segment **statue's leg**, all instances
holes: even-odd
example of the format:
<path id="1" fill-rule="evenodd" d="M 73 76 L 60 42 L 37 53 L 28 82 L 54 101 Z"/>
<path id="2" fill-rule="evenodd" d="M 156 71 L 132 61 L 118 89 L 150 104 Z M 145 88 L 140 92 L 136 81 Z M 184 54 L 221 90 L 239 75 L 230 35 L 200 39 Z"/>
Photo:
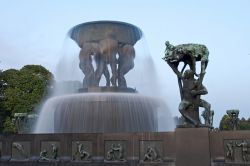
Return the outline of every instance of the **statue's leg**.
<path id="1" fill-rule="evenodd" d="M 104 67 L 105 69 L 106 63 L 102 60 L 100 60 L 98 64 L 97 68 L 95 72 L 95 86 L 99 86 L 99 84 L 101 77 L 104 72 Z"/>
<path id="2" fill-rule="evenodd" d="M 129 59 L 125 59 L 125 61 L 121 61 L 121 64 L 120 62 L 119 67 L 118 72 L 119 70 L 118 77 L 118 86 L 121 87 L 127 87 L 125 76 L 125 74 L 126 74 L 134 67 L 134 63 L 133 59 L 129 61 Z"/>
<path id="3" fill-rule="evenodd" d="M 95 82 L 95 75 L 94 68 L 92 64 L 92 62 L 90 68 L 91 71 L 89 76 L 88 77 L 89 79 L 88 83 L 89 87 L 94 86 Z"/>
<path id="4" fill-rule="evenodd" d="M 80 62 L 79 65 L 79 67 L 82 71 L 84 75 L 83 84 L 83 88 L 87 88 L 88 86 L 87 85 L 87 81 L 88 83 L 86 76 L 84 72 L 85 70 L 84 71 L 84 66 L 82 62 Z"/>
<path id="5" fill-rule="evenodd" d="M 207 114 L 207 120 L 204 121 L 207 121 L 207 124 L 205 122 L 205 125 L 210 125 L 213 123 L 210 121 L 211 111 L 210 112 L 211 107 L 211 104 L 206 101 L 202 99 L 200 99 L 199 103 L 199 107 L 201 107 L 205 109 L 205 111 L 204 109 L 206 116 Z"/>
<path id="6" fill-rule="evenodd" d="M 80 62 L 79 66 L 84 74 L 85 75 L 83 81 L 83 88 L 85 88 L 89 87 L 93 85 L 94 77 L 94 68 L 92 64 L 92 61 L 83 61 L 85 62 Z"/>
<path id="7" fill-rule="evenodd" d="M 113 86 L 117 86 L 117 80 L 118 76 L 117 67 L 117 62 L 116 55 L 115 53 L 112 57 L 110 64 L 111 69 L 112 73 L 111 82 Z"/>
<path id="8" fill-rule="evenodd" d="M 200 99 L 199 106 L 200 107 L 202 107 L 206 110 L 204 111 L 209 111 L 210 113 L 211 105 L 211 104 L 206 101 L 202 99 Z"/>
<path id="9" fill-rule="evenodd" d="M 124 73 L 123 70 L 123 66 L 120 67 L 120 65 L 118 71 L 119 71 L 118 76 L 118 86 L 121 87 L 127 87 L 126 80 L 123 73 Z"/>
<path id="10" fill-rule="evenodd" d="M 179 111 L 185 119 L 185 120 L 188 124 L 195 125 L 193 126 L 197 127 L 199 126 L 199 122 L 194 119 L 189 115 L 187 111 L 189 111 L 187 110 L 191 108 L 189 107 L 193 105 L 191 103 L 186 101 L 182 101 L 179 106 Z"/>
<path id="11" fill-rule="evenodd" d="M 106 86 L 108 86 L 109 88 L 110 84 L 110 75 L 107 65 L 104 67 L 104 75 L 106 79 Z"/>

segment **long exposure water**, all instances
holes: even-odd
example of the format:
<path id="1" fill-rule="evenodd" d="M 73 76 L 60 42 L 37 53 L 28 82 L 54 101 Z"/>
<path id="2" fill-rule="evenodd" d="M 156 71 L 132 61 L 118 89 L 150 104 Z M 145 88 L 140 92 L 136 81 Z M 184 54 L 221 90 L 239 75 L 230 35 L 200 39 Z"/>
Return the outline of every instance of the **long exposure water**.
<path id="1" fill-rule="evenodd" d="M 174 129 L 175 125 L 171 113 L 167 107 L 166 101 L 162 100 L 161 87 L 159 86 L 153 61 L 147 48 L 146 40 L 143 36 L 134 46 L 136 52 L 136 56 L 134 61 L 135 67 L 125 75 L 128 87 L 135 88 L 139 93 L 122 93 L 118 92 L 112 93 L 79 93 L 77 88 L 73 88 L 68 86 L 56 86 L 54 89 L 53 96 L 45 102 L 39 116 L 37 124 L 34 131 L 36 133 L 106 133 L 133 132 L 170 131 Z M 56 74 L 56 79 L 60 81 L 73 82 L 81 82 L 84 76 L 79 67 L 79 47 L 69 38 L 67 38 L 63 47 L 63 55 L 58 64 Z M 103 76 L 100 83 L 100 87 L 105 85 L 105 80 Z"/>
<path id="2" fill-rule="evenodd" d="M 100 133 L 139 132 L 162 131 L 168 131 L 173 129 L 173 122 L 171 116 L 167 117 L 167 109 L 163 102 L 159 99 L 130 93 L 80 93 L 82 94 L 66 95 L 52 98 L 46 102 L 40 116 L 38 123 L 38 127 L 35 132 L 38 133 Z M 162 125 L 160 120 L 165 121 L 164 128 Z"/>

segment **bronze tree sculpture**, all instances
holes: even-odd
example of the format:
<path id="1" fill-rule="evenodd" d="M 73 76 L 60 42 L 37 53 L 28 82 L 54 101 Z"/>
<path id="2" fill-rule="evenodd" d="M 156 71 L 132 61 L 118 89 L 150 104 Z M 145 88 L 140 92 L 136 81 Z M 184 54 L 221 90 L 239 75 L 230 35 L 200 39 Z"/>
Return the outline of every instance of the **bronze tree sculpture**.
<path id="1" fill-rule="evenodd" d="M 209 52 L 206 46 L 198 44 L 185 44 L 174 46 L 167 41 L 166 46 L 165 57 L 163 58 L 170 66 L 177 76 L 178 80 L 181 99 L 181 102 L 179 106 L 179 110 L 185 120 L 185 126 L 190 127 L 211 127 L 212 123 L 210 120 L 209 124 L 201 124 L 199 116 L 199 107 L 203 107 L 206 114 L 210 115 L 211 110 L 210 109 L 211 105 L 205 100 L 201 99 L 201 95 L 205 95 L 208 93 L 206 87 L 202 83 L 205 73 L 206 68 L 208 63 L 208 56 Z M 201 63 L 201 69 L 200 74 L 197 74 L 196 68 L 196 64 L 199 60 Z M 185 63 L 180 71 L 179 71 L 178 67 L 181 62 Z M 186 69 L 187 65 L 189 66 L 189 69 Z M 195 76 L 198 77 L 196 80 Z"/>

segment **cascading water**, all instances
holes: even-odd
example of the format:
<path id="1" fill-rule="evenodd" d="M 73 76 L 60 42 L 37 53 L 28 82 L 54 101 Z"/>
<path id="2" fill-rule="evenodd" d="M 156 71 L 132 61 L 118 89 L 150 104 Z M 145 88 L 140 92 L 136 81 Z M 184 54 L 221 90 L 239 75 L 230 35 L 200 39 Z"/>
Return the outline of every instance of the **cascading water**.
<path id="1" fill-rule="evenodd" d="M 100 53 L 96 51 L 91 47 L 88 58 L 80 59 L 80 67 L 85 75 L 83 88 L 81 88 L 79 93 L 61 95 L 50 98 L 44 105 L 42 109 L 36 126 L 35 133 L 110 133 L 133 132 L 145 132 L 166 131 L 173 130 L 175 126 L 171 115 L 165 103 L 159 98 L 152 97 L 158 95 L 156 89 L 159 88 L 155 83 L 154 69 L 152 60 L 149 56 L 145 58 L 139 56 L 140 52 L 137 41 L 142 38 L 142 33 L 139 28 L 127 23 L 108 21 L 100 21 L 81 24 L 72 28 L 69 33 L 70 37 L 76 42 L 81 49 L 81 53 L 86 50 L 86 43 L 95 43 L 99 44 L 103 41 L 111 41 L 106 39 L 112 36 L 112 40 L 118 41 L 117 49 L 130 45 L 126 48 L 135 48 L 136 55 L 134 62 L 126 59 L 132 58 L 130 54 L 121 53 L 119 54 L 115 52 L 115 65 L 118 75 L 118 85 L 100 87 L 99 83 L 104 81 L 97 82 L 94 76 L 98 75 L 98 70 L 102 76 L 105 71 L 105 67 L 100 71 L 101 64 L 107 65 L 112 64 L 112 59 L 108 61 L 102 60 L 102 56 L 111 55 L 112 50 L 108 48 L 108 54 L 103 51 Z M 93 68 L 96 71 L 88 81 L 86 76 L 92 73 L 88 71 Z M 132 85 L 135 85 L 137 90 L 127 87 L 126 80 Z M 91 61 L 96 61 L 96 67 L 88 67 L 94 63 Z M 125 82 L 122 74 L 128 73 Z M 133 62 L 135 65 L 134 70 L 130 67 Z M 114 75 L 114 71 L 109 69 L 107 70 Z M 151 79 L 144 79 L 146 74 Z M 121 72 L 124 68 L 129 71 L 123 72 Z M 108 42 L 103 45 L 110 45 Z M 122 60 L 121 56 L 126 56 Z M 101 50 L 104 48 L 100 45 Z M 70 68 L 66 68 L 69 72 Z M 138 89 L 140 93 L 136 93 Z M 136 73 L 141 70 L 141 73 Z"/>

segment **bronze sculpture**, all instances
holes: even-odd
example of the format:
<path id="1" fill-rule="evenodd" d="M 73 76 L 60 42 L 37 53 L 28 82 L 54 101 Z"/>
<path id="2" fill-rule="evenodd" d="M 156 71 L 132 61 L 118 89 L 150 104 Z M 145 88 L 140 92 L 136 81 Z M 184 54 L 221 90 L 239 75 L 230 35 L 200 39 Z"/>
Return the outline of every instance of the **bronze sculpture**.
<path id="1" fill-rule="evenodd" d="M 177 68 L 180 62 L 184 62 L 185 67 L 187 64 L 191 67 L 189 68 L 194 71 L 196 76 L 199 76 L 200 78 L 201 82 L 202 81 L 205 74 L 205 71 L 208 64 L 208 60 L 209 52 L 206 46 L 205 45 L 197 44 L 183 44 L 175 46 L 174 46 L 167 41 L 165 43 L 166 47 L 164 60 L 167 61 L 168 61 L 175 66 L 177 66 L 174 68 Z M 196 61 L 200 61 L 201 63 L 201 67 L 200 74 L 198 75 L 196 71 Z"/>
<path id="2" fill-rule="evenodd" d="M 106 76 L 110 75 L 109 74 L 109 72 L 107 68 L 107 65 L 110 64 L 111 69 L 112 73 L 111 82 L 113 86 L 116 86 L 117 72 L 117 62 L 116 55 L 118 51 L 118 42 L 114 37 L 108 36 L 108 37 L 99 41 L 100 53 L 101 54 L 97 54 L 96 58 L 95 58 L 97 62 L 97 68 L 95 72 L 95 85 L 98 86 L 102 75 L 103 74 L 107 71 Z"/>
<path id="3" fill-rule="evenodd" d="M 124 76 L 126 74 L 134 67 L 135 50 L 133 46 L 129 44 L 121 43 L 120 42 L 118 46 L 118 41 L 112 38 L 105 38 L 97 43 L 95 42 L 90 42 L 84 43 L 80 52 L 79 57 L 80 61 L 79 66 L 85 76 L 83 82 L 83 88 L 91 87 L 95 86 L 99 86 L 99 84 L 102 74 L 104 74 L 106 81 L 106 86 L 110 86 L 110 80 L 113 86 L 117 86 L 117 79 L 118 81 L 118 87 L 127 87 L 126 80 Z M 92 58 L 94 58 L 97 68 L 98 69 L 94 70 Z M 108 68 L 108 65 L 110 65 L 112 76 L 110 79 L 110 74 Z M 118 54 L 118 59 L 117 57 Z M 117 67 L 118 64 L 118 69 Z"/>
<path id="4" fill-rule="evenodd" d="M 134 67 L 134 63 L 135 53 L 134 44 L 142 37 L 142 33 L 140 29 L 133 25 L 120 22 L 108 21 L 99 21 L 97 22 L 91 22 L 78 25 L 72 28 L 69 33 L 70 37 L 76 42 L 81 49 L 79 57 L 80 61 L 79 66 L 85 76 L 83 82 L 83 88 L 98 87 L 100 82 L 101 76 L 104 75 L 106 79 L 106 86 L 109 87 L 111 82 L 112 86 L 117 86 L 122 88 L 126 88 L 127 86 L 126 80 L 124 76 Z M 111 79 L 108 67 L 109 64 L 112 74 Z M 94 69 L 92 59 L 95 61 L 96 69 Z"/>
<path id="5" fill-rule="evenodd" d="M 226 112 L 230 118 L 230 123 L 231 127 L 233 130 L 237 130 L 238 129 L 239 117 L 238 119 L 239 114 L 239 110 L 227 110 Z"/>
<path id="6" fill-rule="evenodd" d="M 214 126 L 213 125 L 213 121 L 214 111 L 212 110 L 209 111 L 205 110 L 201 113 L 203 114 L 201 115 L 204 119 L 205 126 L 206 125 Z"/>
<path id="7" fill-rule="evenodd" d="M 170 66 L 177 76 L 180 90 L 181 102 L 179 106 L 179 110 L 185 120 L 185 126 L 192 127 L 212 127 L 210 122 L 205 124 L 201 124 L 199 116 L 199 107 L 203 107 L 209 116 L 211 111 L 210 108 L 210 104 L 204 100 L 199 97 L 208 93 L 206 87 L 202 83 L 205 73 L 206 68 L 208 63 L 208 55 L 209 53 L 206 46 L 198 44 L 185 44 L 174 46 L 167 41 L 166 43 L 165 57 L 163 58 Z M 196 67 L 196 62 L 201 60 L 201 69 L 200 74 L 197 74 Z M 177 70 L 180 62 L 183 62 L 184 64 L 181 71 Z M 185 69 L 188 64 L 190 69 L 185 70 Z M 196 80 L 195 76 L 199 77 Z"/>
<path id="8" fill-rule="evenodd" d="M 134 68 L 135 48 L 131 45 L 129 44 L 120 44 L 119 48 L 118 49 L 119 58 L 118 59 L 118 86 L 121 87 L 127 87 L 126 79 L 125 79 L 124 75 L 128 73 L 130 70 Z"/>
<path id="9" fill-rule="evenodd" d="M 84 88 L 89 87 L 94 85 L 94 68 L 92 62 L 92 56 L 99 54 L 99 45 L 97 43 L 91 42 L 87 42 L 82 45 L 81 50 L 79 56 L 80 63 L 79 64 L 80 69 L 81 69 L 85 76 L 83 80 L 83 86 Z"/>

